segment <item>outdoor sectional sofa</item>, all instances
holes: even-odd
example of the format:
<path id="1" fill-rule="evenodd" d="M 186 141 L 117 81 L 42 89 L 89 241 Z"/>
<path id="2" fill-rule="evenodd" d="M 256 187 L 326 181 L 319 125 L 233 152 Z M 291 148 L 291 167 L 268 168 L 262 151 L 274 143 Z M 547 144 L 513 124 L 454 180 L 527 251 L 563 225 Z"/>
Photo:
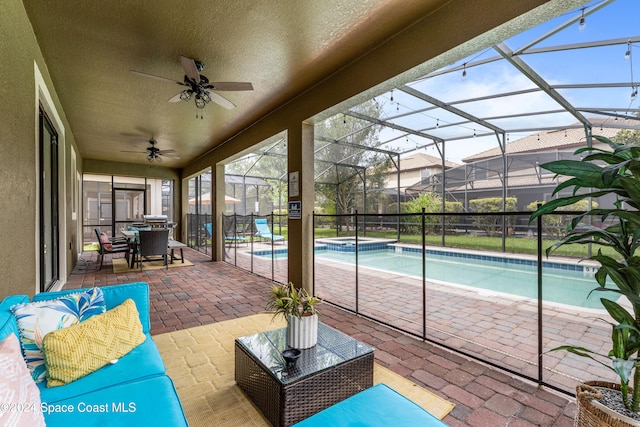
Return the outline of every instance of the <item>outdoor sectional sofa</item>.
<path id="1" fill-rule="evenodd" d="M 125 354 L 93 372 L 59 386 L 47 387 L 48 380 L 36 383 L 40 396 L 40 406 L 47 426 L 143 426 L 148 425 L 173 427 L 188 426 L 180 401 L 171 379 L 167 376 L 162 358 L 150 334 L 149 299 L 149 289 L 145 282 L 101 287 L 107 313 L 115 312 L 116 307 L 131 307 L 135 302 L 135 309 L 130 310 L 129 318 L 135 318 L 136 308 L 140 323 L 133 321 L 141 330 L 138 334 L 140 343 Z M 0 351 L 4 342 L 13 341 L 12 333 L 20 339 L 20 334 L 16 316 L 10 309 L 18 304 L 29 303 L 29 297 L 22 295 L 6 297 L 0 304 Z M 19 413 L 35 409 L 32 403 L 18 402 L 9 403 L 1 396 L 0 425 L 12 425 L 9 417 L 17 417 Z M 33 297 L 33 302 L 53 300 L 86 290 L 82 289 L 57 292 L 41 293 Z M 44 338 L 44 342 L 49 343 L 53 351 L 55 341 Z M 43 425 L 33 421 L 29 423 L 16 425 Z M 46 345 L 44 359 L 49 362 Z M 95 316 L 78 324 L 90 322 Z M 2 369 L 4 365 L 0 364 L 0 377 L 3 373 Z M 27 382 L 33 381 L 29 372 Z M 81 349 L 81 345 L 67 346 Z"/>

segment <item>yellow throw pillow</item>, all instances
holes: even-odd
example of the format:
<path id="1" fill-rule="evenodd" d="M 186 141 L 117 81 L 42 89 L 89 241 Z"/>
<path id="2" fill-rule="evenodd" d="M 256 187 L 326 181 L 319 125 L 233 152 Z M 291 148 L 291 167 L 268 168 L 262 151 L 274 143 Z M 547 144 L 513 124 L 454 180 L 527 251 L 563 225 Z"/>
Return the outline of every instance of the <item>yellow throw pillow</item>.
<path id="1" fill-rule="evenodd" d="M 139 315 L 133 300 L 128 299 L 120 305 L 102 314 L 93 317 L 75 325 L 48 333 L 43 340 L 43 350 L 46 368 L 47 387 L 53 387 L 67 384 L 99 369 L 115 359 L 122 357 L 146 339 L 139 319 Z"/>

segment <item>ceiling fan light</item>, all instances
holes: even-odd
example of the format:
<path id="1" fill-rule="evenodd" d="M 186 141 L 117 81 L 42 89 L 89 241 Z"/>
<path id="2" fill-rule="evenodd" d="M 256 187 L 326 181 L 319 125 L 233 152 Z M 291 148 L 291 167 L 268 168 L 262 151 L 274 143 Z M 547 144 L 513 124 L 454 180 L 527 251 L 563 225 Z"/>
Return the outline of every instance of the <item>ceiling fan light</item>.
<path id="1" fill-rule="evenodd" d="M 202 101 L 203 99 L 206 104 L 208 104 L 210 101 L 211 103 L 211 97 L 209 92 L 205 91 L 204 90 L 201 94 Z"/>
<path id="2" fill-rule="evenodd" d="M 152 162 L 153 160 L 153 156 L 150 154 L 149 154 L 146 159 L 148 160 L 146 161 Z"/>
<path id="3" fill-rule="evenodd" d="M 206 103 L 204 99 L 198 93 L 195 98 L 195 103 L 196 107 L 201 109 L 205 107 Z"/>
<path id="4" fill-rule="evenodd" d="M 193 91 L 189 90 L 183 90 L 180 94 L 180 99 L 184 101 L 188 101 L 192 98 L 193 94 Z"/>

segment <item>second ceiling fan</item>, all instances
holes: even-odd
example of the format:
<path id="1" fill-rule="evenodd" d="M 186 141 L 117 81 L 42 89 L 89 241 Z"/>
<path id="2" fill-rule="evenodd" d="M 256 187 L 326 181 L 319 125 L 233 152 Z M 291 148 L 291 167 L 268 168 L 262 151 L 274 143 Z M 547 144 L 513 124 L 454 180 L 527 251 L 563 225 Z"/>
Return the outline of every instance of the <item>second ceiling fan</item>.
<path id="1" fill-rule="evenodd" d="M 134 73 L 146 77 L 178 84 L 187 88 L 169 99 L 169 102 L 190 101 L 192 98 L 197 108 L 201 109 L 205 107 L 208 103 L 212 101 L 228 109 L 236 107 L 232 102 L 215 92 L 216 91 L 249 91 L 254 89 L 251 82 L 210 82 L 208 78 L 200 73 L 204 68 L 204 64 L 188 57 L 180 56 L 180 61 L 185 73 L 183 81 L 179 81 L 168 78 L 134 70 L 129 70 Z"/>

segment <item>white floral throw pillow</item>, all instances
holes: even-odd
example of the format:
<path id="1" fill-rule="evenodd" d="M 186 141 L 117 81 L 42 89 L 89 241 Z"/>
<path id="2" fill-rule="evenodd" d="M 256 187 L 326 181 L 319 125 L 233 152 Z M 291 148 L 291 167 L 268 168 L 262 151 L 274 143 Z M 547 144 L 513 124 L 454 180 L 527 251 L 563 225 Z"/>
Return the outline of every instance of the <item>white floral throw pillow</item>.
<path id="1" fill-rule="evenodd" d="M 64 328 L 78 323 L 98 314 L 104 313 L 106 309 L 103 293 L 100 288 L 96 287 L 83 292 L 74 293 L 52 300 L 34 302 L 14 305 L 11 310 L 17 320 L 20 334 L 20 341 L 24 358 L 34 380 L 38 382 L 45 380 L 46 371 L 42 349 L 42 342 L 45 335 L 51 331 Z"/>

